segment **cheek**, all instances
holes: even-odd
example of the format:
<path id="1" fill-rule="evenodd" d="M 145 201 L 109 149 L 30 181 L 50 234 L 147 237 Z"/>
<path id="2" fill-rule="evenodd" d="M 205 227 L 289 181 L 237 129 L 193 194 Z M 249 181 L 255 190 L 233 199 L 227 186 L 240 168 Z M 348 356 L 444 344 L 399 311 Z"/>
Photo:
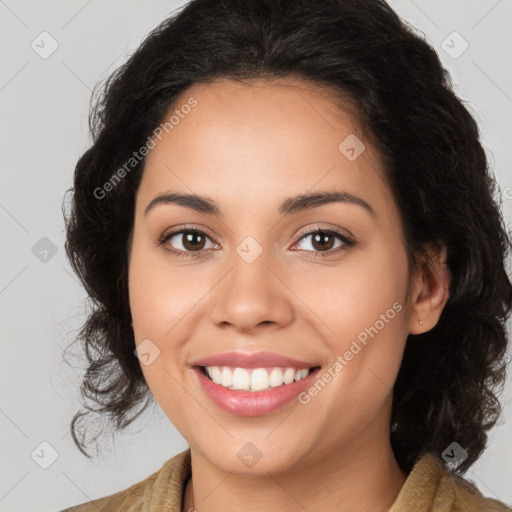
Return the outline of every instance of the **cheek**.
<path id="1" fill-rule="evenodd" d="M 307 297 L 306 304 L 324 326 L 323 330 L 328 338 L 333 340 L 336 350 L 342 350 L 347 342 L 377 323 L 383 314 L 388 321 L 382 331 L 400 330 L 405 322 L 404 314 L 407 282 L 407 260 L 404 252 L 375 241 L 372 246 L 352 253 L 337 267 L 321 268 L 309 273 L 303 271 L 292 288 L 300 291 L 300 297 Z M 401 309 L 402 315 L 396 310 Z"/>
<path id="2" fill-rule="evenodd" d="M 371 252 L 363 268 L 351 276 L 351 283 L 349 292 L 350 306 L 340 314 L 337 326 L 344 334 L 337 348 L 337 353 L 342 353 L 347 364 L 344 370 L 348 379 L 354 379 L 366 390 L 379 396 L 385 396 L 392 388 L 398 372 L 407 336 L 406 294 L 407 280 L 407 261 L 405 252 L 384 245 L 377 251 Z"/>
<path id="3" fill-rule="evenodd" d="M 190 291 L 194 289 L 185 278 L 186 272 L 173 269 L 168 260 L 164 248 L 148 247 L 141 243 L 137 244 L 137 240 L 135 240 L 129 268 L 129 300 L 137 340 L 139 336 L 148 337 L 162 340 L 175 323 L 190 309 L 189 301 Z"/>
<path id="4" fill-rule="evenodd" d="M 155 248 L 151 249 L 146 248 L 135 239 L 131 256 L 128 275 L 129 281 L 128 291 L 135 341 L 142 371 L 147 382 L 155 398 L 159 395 L 158 389 L 171 385 L 165 366 L 166 353 L 172 340 L 172 328 L 175 323 L 176 308 L 171 306 L 175 295 L 180 291 L 168 284 L 172 276 L 166 276 L 165 268 L 154 258 Z M 143 353 L 150 353 L 149 364 L 143 358 Z"/>
<path id="5" fill-rule="evenodd" d="M 150 250 L 134 244 L 129 269 L 129 297 L 134 333 L 141 369 L 152 394 L 157 402 L 164 410 L 167 415 L 186 406 L 182 402 L 183 391 L 177 380 L 175 367 L 181 357 L 180 345 L 175 342 L 175 331 L 180 328 L 180 319 L 185 315 L 184 282 L 169 273 L 169 267 L 165 268 L 160 259 L 154 257 L 155 249 Z M 144 353 L 149 353 L 149 361 L 144 360 Z"/>
<path id="6" fill-rule="evenodd" d="M 340 400 L 337 393 L 344 389 L 350 389 L 354 392 L 342 398 L 345 407 L 355 410 L 367 409 L 368 414 L 379 405 L 392 388 L 399 369 L 407 335 L 407 324 L 406 313 L 407 259 L 404 251 L 391 245 L 374 241 L 372 247 L 353 254 L 345 264 L 323 276 L 316 276 L 315 283 L 307 281 L 306 286 L 317 291 L 310 296 L 309 307 L 316 313 L 327 330 L 322 327 L 326 335 L 325 340 L 332 355 L 332 363 L 338 361 L 338 365 L 332 369 L 336 383 L 331 389 L 332 400 Z M 368 397 L 364 404 L 359 401 L 361 396 Z"/>
<path id="7" fill-rule="evenodd" d="M 188 337 L 192 331 L 201 310 L 198 306 L 202 298 L 211 286 L 204 271 L 193 265 L 178 267 L 170 262 L 164 250 L 156 248 L 148 248 L 141 244 L 134 243 L 129 269 L 129 299 L 136 345 L 144 343 L 159 356 L 150 365 L 146 365 L 141 361 L 141 368 L 150 387 L 156 396 L 160 388 L 179 390 L 179 386 L 170 375 L 183 368 L 186 359 L 185 352 Z"/>

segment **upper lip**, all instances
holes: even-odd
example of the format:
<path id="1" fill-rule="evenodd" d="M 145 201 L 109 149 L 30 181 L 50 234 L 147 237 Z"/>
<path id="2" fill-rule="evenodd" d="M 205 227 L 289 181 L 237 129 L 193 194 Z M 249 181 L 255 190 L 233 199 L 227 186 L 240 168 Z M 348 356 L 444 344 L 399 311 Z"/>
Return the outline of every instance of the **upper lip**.
<path id="1" fill-rule="evenodd" d="M 289 357 L 270 352 L 247 353 L 239 352 L 226 352 L 197 360 L 189 364 L 192 366 L 222 366 L 248 368 L 277 367 L 291 367 L 296 369 L 311 368 L 319 364 L 302 361 Z"/>

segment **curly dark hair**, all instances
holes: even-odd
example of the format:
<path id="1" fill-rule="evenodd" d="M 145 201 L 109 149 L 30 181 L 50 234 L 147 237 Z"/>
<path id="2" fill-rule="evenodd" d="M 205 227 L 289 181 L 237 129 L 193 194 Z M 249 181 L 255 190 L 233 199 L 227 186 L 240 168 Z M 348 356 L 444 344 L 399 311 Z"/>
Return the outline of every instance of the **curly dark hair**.
<path id="1" fill-rule="evenodd" d="M 292 77 L 333 91 L 333 101 L 345 106 L 351 105 L 385 163 L 385 175 L 399 209 L 411 272 L 417 270 L 419 258 L 429 243 L 443 243 L 447 249 L 447 265 L 451 273 L 450 296 L 437 325 L 425 334 L 409 335 L 394 389 L 390 435 L 395 456 L 402 469 L 409 473 L 418 457 L 427 451 L 439 455 L 455 440 L 468 452 L 468 458 L 455 470 L 462 474 L 477 460 L 487 445 L 487 431 L 495 425 L 502 411 L 498 398 L 505 382 L 507 338 L 506 323 L 512 308 L 512 286 L 505 267 L 512 245 L 498 202 L 499 188 L 491 175 L 475 119 L 453 91 L 451 80 L 433 48 L 381 0 L 192 0 L 154 29 L 128 60 L 105 80 L 89 116 L 93 143 L 76 164 L 71 211 L 66 221 L 66 253 L 94 305 L 75 341 L 81 341 L 89 363 L 81 387 L 81 397 L 91 400 L 71 419 L 73 441 L 88 458 L 85 444 L 78 440 L 77 420 L 93 411 L 108 416 L 117 432 L 127 427 L 146 407 L 152 399 L 136 355 L 129 303 L 127 276 L 136 194 L 146 161 L 142 158 L 124 178 L 99 199 L 98 191 L 150 136 L 183 91 L 196 83 L 209 83 L 218 78 L 238 81 Z"/>

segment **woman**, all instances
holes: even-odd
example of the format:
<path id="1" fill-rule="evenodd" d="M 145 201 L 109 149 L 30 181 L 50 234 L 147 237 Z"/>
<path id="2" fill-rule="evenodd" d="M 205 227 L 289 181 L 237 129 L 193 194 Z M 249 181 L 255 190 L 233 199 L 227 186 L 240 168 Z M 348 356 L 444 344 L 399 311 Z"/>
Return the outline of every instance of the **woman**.
<path id="1" fill-rule="evenodd" d="M 462 474 L 479 458 L 501 410 L 496 397 L 504 381 L 507 343 L 505 324 L 512 306 L 512 289 L 504 264 L 510 247 L 475 121 L 455 94 L 434 50 L 404 25 L 387 4 L 379 0 L 194 0 L 152 32 L 125 65 L 109 78 L 93 116 L 94 145 L 79 159 L 75 172 L 73 201 L 67 223 L 67 255 L 96 306 L 80 333 L 91 363 L 81 391 L 97 403 L 85 407 L 108 414 L 121 431 L 154 399 L 191 446 L 143 481 L 117 493 L 67 510 L 179 511 L 256 510 L 361 510 L 390 511 L 509 510 L 504 503 L 483 496 Z M 86 445 L 77 438 L 79 412 L 71 422 L 74 440 L 86 456 Z"/>

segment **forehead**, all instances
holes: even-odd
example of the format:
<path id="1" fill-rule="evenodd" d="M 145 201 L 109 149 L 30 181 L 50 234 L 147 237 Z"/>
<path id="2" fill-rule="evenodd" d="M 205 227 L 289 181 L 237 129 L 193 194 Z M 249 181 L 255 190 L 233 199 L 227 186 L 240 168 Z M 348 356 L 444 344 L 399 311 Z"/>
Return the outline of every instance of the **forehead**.
<path id="1" fill-rule="evenodd" d="M 181 93 L 163 121 L 173 118 L 172 128 L 164 130 L 147 157 L 140 192 L 146 202 L 156 194 L 170 189 L 207 194 L 221 201 L 239 202 L 238 209 L 250 200 L 269 202 L 270 192 L 275 192 L 277 201 L 286 196 L 319 188 L 342 188 L 350 192 L 364 192 L 367 198 L 381 194 L 383 201 L 389 201 L 390 197 L 384 186 L 379 156 L 366 138 L 353 114 L 337 107 L 329 90 L 298 81 L 270 81 L 256 80 L 242 83 L 226 80 L 221 80 L 206 84 L 196 84 Z"/>

